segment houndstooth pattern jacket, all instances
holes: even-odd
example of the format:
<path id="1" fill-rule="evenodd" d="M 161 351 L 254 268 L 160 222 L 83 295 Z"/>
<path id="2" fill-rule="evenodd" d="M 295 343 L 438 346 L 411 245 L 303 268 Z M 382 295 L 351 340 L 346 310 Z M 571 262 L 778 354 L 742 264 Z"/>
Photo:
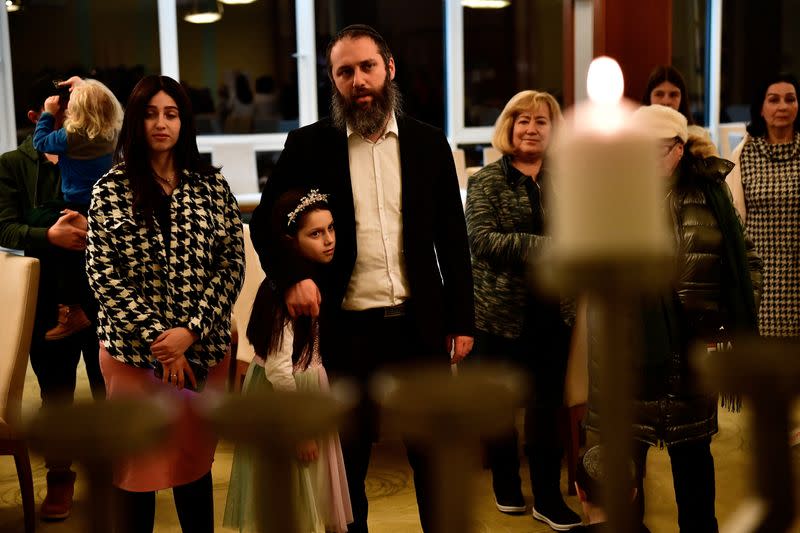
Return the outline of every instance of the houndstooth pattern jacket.
<path id="1" fill-rule="evenodd" d="M 232 307 L 241 287 L 244 271 L 243 231 L 238 206 L 222 174 L 203 175 L 186 171 L 170 199 L 171 232 L 169 255 L 165 250 L 163 237 L 157 217 L 149 228 L 133 216 L 132 191 L 123 168 L 116 166 L 94 185 L 88 219 L 87 272 L 90 285 L 98 302 L 98 336 L 113 357 L 136 368 L 156 366 L 149 347 L 161 332 L 174 327 L 186 327 L 199 335 L 199 339 L 185 354 L 189 362 L 207 368 L 215 365 L 224 358 L 230 342 L 230 320 Z"/>
<path id="2" fill-rule="evenodd" d="M 770 144 L 763 137 L 753 138 L 744 146 L 741 155 L 741 182 L 743 189 L 747 215 L 746 220 L 747 231 L 754 241 L 757 251 L 764 261 L 764 282 L 759 313 L 759 331 L 763 336 L 800 337 L 800 133 L 795 133 L 793 142 L 785 144 Z"/>

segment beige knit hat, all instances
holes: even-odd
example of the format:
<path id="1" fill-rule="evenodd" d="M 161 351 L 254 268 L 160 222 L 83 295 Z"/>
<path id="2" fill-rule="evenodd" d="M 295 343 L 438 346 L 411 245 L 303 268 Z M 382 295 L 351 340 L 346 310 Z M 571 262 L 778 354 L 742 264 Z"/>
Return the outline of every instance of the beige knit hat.
<path id="1" fill-rule="evenodd" d="M 688 130 L 687 119 L 679 112 L 669 107 L 661 105 L 650 105 L 641 107 L 634 112 L 632 116 L 633 121 L 655 137 L 661 139 L 669 139 L 677 137 L 685 144 L 688 138 Z"/>

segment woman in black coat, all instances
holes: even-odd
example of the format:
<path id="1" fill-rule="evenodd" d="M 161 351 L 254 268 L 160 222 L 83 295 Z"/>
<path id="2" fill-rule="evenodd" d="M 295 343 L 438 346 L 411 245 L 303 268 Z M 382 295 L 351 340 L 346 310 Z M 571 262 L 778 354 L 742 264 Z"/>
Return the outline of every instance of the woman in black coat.
<path id="1" fill-rule="evenodd" d="M 739 333 L 755 333 L 757 296 L 760 291 L 762 265 L 733 208 L 730 193 L 724 181 L 734 164 L 709 154 L 715 151 L 704 137 L 689 136 L 685 117 L 671 108 L 657 105 L 639 108 L 634 117 L 659 137 L 662 175 L 668 182 L 665 210 L 671 221 L 676 245 L 676 278 L 671 290 L 644 302 L 634 315 L 619 318 L 626 321 L 630 332 L 644 342 L 634 369 L 638 382 L 633 411 L 634 456 L 638 481 L 637 519 L 644 515 L 643 472 L 650 445 L 666 446 L 670 456 L 681 531 L 712 532 L 718 530 L 714 509 L 714 464 L 710 449 L 711 436 L 717 432 L 717 394 L 701 390 L 689 364 L 690 347 L 699 341 L 711 345 L 726 344 Z M 599 427 L 596 349 L 590 352 L 590 387 L 588 427 L 595 430 Z"/>

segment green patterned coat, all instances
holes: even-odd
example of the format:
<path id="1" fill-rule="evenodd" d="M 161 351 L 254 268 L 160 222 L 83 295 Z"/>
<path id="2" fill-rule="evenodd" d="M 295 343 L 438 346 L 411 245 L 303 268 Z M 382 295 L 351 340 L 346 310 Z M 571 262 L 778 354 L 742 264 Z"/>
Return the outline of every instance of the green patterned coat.
<path id="1" fill-rule="evenodd" d="M 522 330 L 528 291 L 526 284 L 526 263 L 529 256 L 537 253 L 549 241 L 549 237 L 533 234 L 532 208 L 525 184 L 530 177 L 522 174 L 510 165 L 509 158 L 505 157 L 484 167 L 469 179 L 466 203 L 466 221 L 471 253 L 475 295 L 475 310 L 476 328 L 481 331 L 509 338 L 519 338 Z M 543 210 L 543 206 L 539 205 L 535 208 Z"/>

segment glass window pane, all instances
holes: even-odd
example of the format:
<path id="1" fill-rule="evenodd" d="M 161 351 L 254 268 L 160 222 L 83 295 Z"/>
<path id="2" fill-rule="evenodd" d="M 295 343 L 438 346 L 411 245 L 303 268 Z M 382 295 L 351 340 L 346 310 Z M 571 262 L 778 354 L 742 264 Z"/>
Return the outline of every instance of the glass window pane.
<path id="1" fill-rule="evenodd" d="M 780 72 L 787 72 L 800 76 L 800 34 L 796 28 L 796 22 L 800 16 L 800 3 L 792 0 L 781 0 L 773 2 L 723 2 L 720 116 L 720 122 L 746 122 L 750 121 L 749 108 L 751 96 L 760 80 L 769 75 Z"/>
<path id="2" fill-rule="evenodd" d="M 296 61 L 292 54 L 296 51 L 295 0 L 260 0 L 246 5 L 225 5 L 218 21 L 205 24 L 188 23 L 184 18 L 197 5 L 209 4 L 213 9 L 217 2 L 196 2 L 177 0 L 180 81 L 189 89 L 197 119 L 198 132 L 208 134 L 229 133 L 233 134 L 252 133 L 285 132 L 298 126 L 298 89 Z"/>
<path id="3" fill-rule="evenodd" d="M 64 78 L 72 74 L 98 79 L 109 86 L 121 102 L 125 103 L 133 87 L 143 75 L 160 72 L 157 8 L 155 2 L 136 0 L 77 0 L 66 2 L 25 2 L 22 10 L 8 14 L 17 128 L 20 141 L 32 131 L 33 127 L 26 118 L 26 112 L 35 103 L 27 101 L 31 98 L 30 88 L 34 81 L 43 78 Z"/>
<path id="4" fill-rule="evenodd" d="M 350 24 L 361 23 L 369 24 L 379 31 L 386 40 L 394 56 L 396 67 L 396 81 L 403 96 L 403 107 L 408 114 L 420 120 L 444 128 L 445 117 L 444 94 L 444 44 L 443 3 L 429 0 L 316 0 L 315 5 L 315 16 L 318 62 L 318 109 L 320 117 L 329 116 L 330 110 L 331 85 L 326 68 L 326 47 L 332 36 L 339 30 Z"/>
<path id="5" fill-rule="evenodd" d="M 705 109 L 706 85 L 706 30 L 707 26 L 706 9 L 706 0 L 673 0 L 672 47 L 672 65 L 680 71 L 686 82 L 691 114 L 695 123 L 701 125 L 708 125 L 708 120 Z"/>
<path id="6" fill-rule="evenodd" d="M 492 126 L 510 97 L 522 90 L 529 89 L 542 90 L 552 93 L 563 104 L 563 0 L 514 0 L 509 6 L 499 9 L 487 9 L 463 8 L 464 34 L 464 69 L 465 113 L 464 122 L 466 126 Z"/>

